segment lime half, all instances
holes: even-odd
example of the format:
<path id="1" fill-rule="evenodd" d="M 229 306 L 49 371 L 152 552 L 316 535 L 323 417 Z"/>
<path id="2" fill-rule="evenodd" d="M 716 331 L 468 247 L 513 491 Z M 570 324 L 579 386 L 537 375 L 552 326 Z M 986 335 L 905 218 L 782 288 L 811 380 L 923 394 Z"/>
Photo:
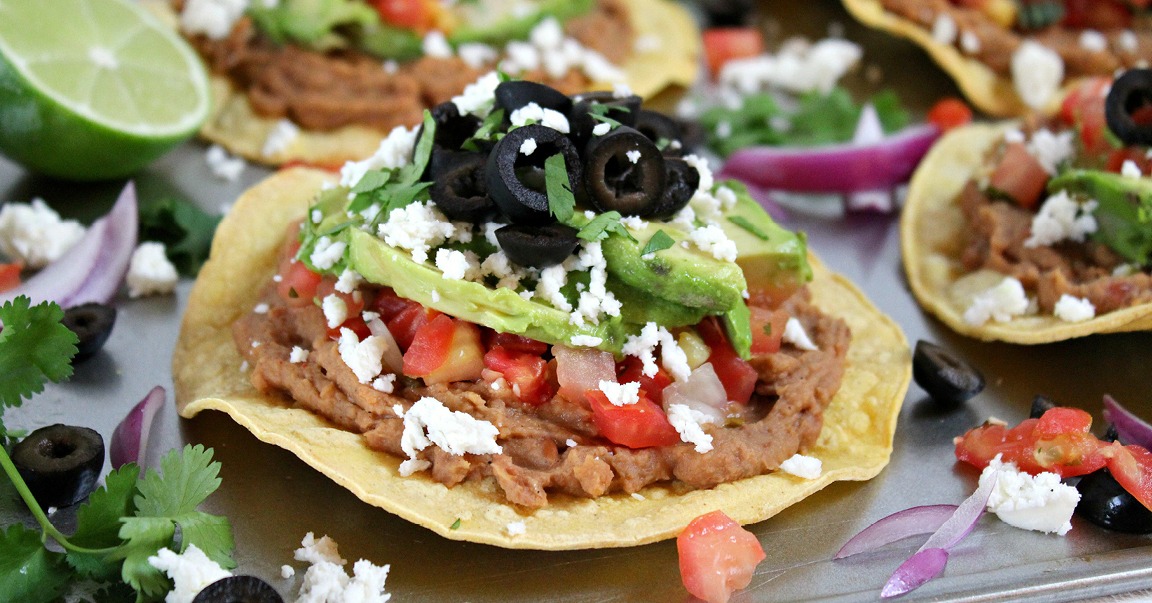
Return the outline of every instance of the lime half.
<path id="1" fill-rule="evenodd" d="M 30 169 L 53 176 L 84 181 L 127 176 L 193 135 L 208 115 L 210 100 L 207 75 L 197 54 L 172 30 L 131 0 L 0 0 L 0 152 Z"/>

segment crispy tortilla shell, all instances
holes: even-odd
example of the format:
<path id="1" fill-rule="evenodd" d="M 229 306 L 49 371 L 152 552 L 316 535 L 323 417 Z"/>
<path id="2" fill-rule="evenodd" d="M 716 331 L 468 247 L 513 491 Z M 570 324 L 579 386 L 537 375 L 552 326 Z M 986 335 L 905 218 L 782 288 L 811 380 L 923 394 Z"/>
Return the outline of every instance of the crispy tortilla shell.
<path id="1" fill-rule="evenodd" d="M 202 137 L 226 148 L 232 153 L 260 163 L 278 165 L 293 161 L 316 165 L 339 165 L 345 161 L 362 159 L 373 153 L 386 133 L 364 126 L 348 126 L 326 132 L 302 130 L 296 139 L 274 154 L 263 155 L 264 142 L 280 120 L 260 116 L 253 111 L 244 93 L 235 89 L 225 77 L 213 74 L 211 78 L 214 104 L 212 113 L 200 132 Z M 699 34 L 692 16 L 681 4 L 667 0 L 626 0 L 635 36 L 660 41 L 645 50 L 636 49 L 622 68 L 626 72 L 628 84 L 637 95 L 648 99 L 668 90 L 685 88 L 694 84 L 698 71 L 700 48 Z"/>
<path id="2" fill-rule="evenodd" d="M 404 478 L 398 474 L 399 458 L 369 449 L 360 435 L 338 429 L 311 412 L 293 406 L 291 399 L 261 395 L 250 383 L 232 339 L 231 323 L 254 307 L 261 290 L 277 268 L 277 256 L 286 226 L 304 215 L 313 193 L 332 174 L 300 168 L 281 171 L 243 194 L 218 228 L 211 254 L 192 291 L 172 363 L 177 404 L 181 416 L 189 418 L 208 408 L 225 412 L 261 440 L 285 448 L 363 500 L 451 539 L 471 541 L 504 547 L 551 550 L 631 546 L 673 537 L 694 517 L 719 508 L 742 524 L 764 520 L 837 480 L 866 480 L 878 474 L 889 460 L 898 413 L 910 380 L 910 355 L 904 335 L 892 320 L 873 307 L 858 289 L 814 260 L 813 304 L 847 321 L 853 336 L 841 389 L 826 411 L 824 427 L 815 448 L 806 453 L 822 459 L 824 472 L 817 480 L 806 480 L 779 472 L 693 492 L 670 485 L 645 487 L 640 500 L 624 493 L 589 499 L 553 495 L 547 507 L 527 514 L 505 500 L 494 483 L 467 482 L 448 489 L 423 473 Z M 521 535 L 508 535 L 507 524 L 523 520 L 527 531 Z"/>
<path id="3" fill-rule="evenodd" d="M 880 0 L 842 0 L 845 7 L 861 23 L 911 41 L 922 48 L 942 69 L 950 75 L 967 98 L 982 111 L 988 114 L 1001 117 L 1022 116 L 1032 111 L 1017 94 L 1012 79 L 1001 76 L 978 60 L 964 55 L 955 45 L 940 43 L 933 38 L 932 32 L 915 22 L 884 10 Z M 1063 98 L 1075 82 L 1066 82 L 1063 91 L 1056 94 L 1053 98 Z M 1053 110 L 1059 106 L 1053 103 L 1045 112 Z"/>
<path id="4" fill-rule="evenodd" d="M 1051 315 L 1027 315 L 1005 322 L 990 321 L 975 327 L 964 320 L 963 315 L 975 295 L 998 283 L 1005 276 L 992 270 L 965 271 L 960 258 L 965 244 L 965 221 L 957 200 L 962 188 L 980 170 L 987 152 L 1002 139 L 1005 132 L 1017 124 L 1002 124 L 977 124 L 955 129 L 939 140 L 922 162 L 912 178 L 900 224 L 901 246 L 904 266 L 913 294 L 924 308 L 958 333 L 983 340 L 996 340 L 1020 344 L 1038 344 L 1058 341 L 1099 333 L 1152 330 L 1152 304 L 1144 304 L 1102 314 L 1083 322 L 1068 322 Z"/>

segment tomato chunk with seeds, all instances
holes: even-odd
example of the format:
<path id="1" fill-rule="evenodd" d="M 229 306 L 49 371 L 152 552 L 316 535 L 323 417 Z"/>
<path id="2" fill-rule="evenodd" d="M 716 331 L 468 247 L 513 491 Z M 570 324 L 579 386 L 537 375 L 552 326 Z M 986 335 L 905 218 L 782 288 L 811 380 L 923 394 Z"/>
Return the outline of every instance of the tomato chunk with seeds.
<path id="1" fill-rule="evenodd" d="M 769 310 L 765 308 L 749 306 L 752 338 L 751 353 L 756 355 L 771 354 L 779 351 L 784 331 L 789 317 L 786 311 L 780 310 Z"/>
<path id="2" fill-rule="evenodd" d="M 696 517 L 677 537 L 677 547 L 682 581 L 689 593 L 709 603 L 725 603 L 734 591 L 747 587 L 750 582 L 756 567 L 766 556 L 756 536 L 742 527 L 720 510 Z"/>
<path id="3" fill-rule="evenodd" d="M 534 405 L 540 405 L 550 401 L 555 394 L 558 387 L 547 363 L 541 355 L 517 350 L 515 347 L 494 346 L 484 355 L 483 360 L 485 368 L 501 373 L 516 397 L 523 402 Z"/>
<path id="4" fill-rule="evenodd" d="M 0 292 L 11 290 L 19 286 L 21 282 L 21 274 L 23 267 L 22 263 L 15 262 L 14 263 L 0 264 Z"/>
<path id="5" fill-rule="evenodd" d="M 742 404 L 748 403 L 754 390 L 758 377 L 756 370 L 746 361 L 738 356 L 729 341 L 723 328 L 715 317 L 708 317 L 697 326 L 697 332 L 712 351 L 708 359 L 724 386 L 729 400 Z"/>
<path id="6" fill-rule="evenodd" d="M 589 389 L 585 395 L 593 412 L 593 420 L 602 436 L 615 443 L 632 448 L 639 448 L 674 445 L 680 441 L 679 434 L 668 420 L 662 408 L 642 395 L 637 403 L 617 406 L 611 403 L 603 392 L 597 389 Z"/>
<path id="7" fill-rule="evenodd" d="M 1007 197 L 1024 208 L 1035 209 L 1047 185 L 1049 175 L 1043 166 L 1027 149 L 1023 143 L 1010 143 L 1006 148 L 1004 155 L 994 169 L 989 179 L 989 188 Z"/>
<path id="8" fill-rule="evenodd" d="M 417 330 L 410 345 L 403 355 L 403 374 L 423 378 L 426 383 L 442 383 L 478 379 L 484 367 L 482 346 L 479 328 L 473 323 L 452 318 L 440 313 Z"/>
<path id="9" fill-rule="evenodd" d="M 663 390 L 674 381 L 662 367 L 657 367 L 657 373 L 650 377 L 643 374 L 643 363 L 640 358 L 633 356 L 627 356 L 617 366 L 617 379 L 619 383 L 639 382 L 641 391 L 647 398 L 658 404 L 663 404 Z"/>

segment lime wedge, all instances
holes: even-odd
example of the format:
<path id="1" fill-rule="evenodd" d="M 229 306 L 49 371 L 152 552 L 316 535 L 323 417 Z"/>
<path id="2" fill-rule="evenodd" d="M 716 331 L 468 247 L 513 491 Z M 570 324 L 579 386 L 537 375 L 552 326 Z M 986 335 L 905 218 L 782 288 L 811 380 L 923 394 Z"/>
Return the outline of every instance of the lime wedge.
<path id="1" fill-rule="evenodd" d="M 197 55 L 177 34 L 131 0 L 0 0 L 0 152 L 32 170 L 58 177 L 82 180 L 114 178 L 131 174 L 194 134 L 208 115 L 210 100 L 207 75 Z"/>

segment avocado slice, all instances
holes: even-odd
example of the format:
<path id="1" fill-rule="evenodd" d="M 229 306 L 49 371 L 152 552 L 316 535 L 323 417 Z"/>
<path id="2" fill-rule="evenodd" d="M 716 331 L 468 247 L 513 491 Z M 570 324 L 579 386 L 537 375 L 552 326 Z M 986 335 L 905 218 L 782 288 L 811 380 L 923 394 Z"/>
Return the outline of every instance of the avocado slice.
<path id="1" fill-rule="evenodd" d="M 720 224 L 729 238 L 736 244 L 738 255 L 736 262 L 743 272 L 751 297 L 765 296 L 775 304 L 789 297 L 812 278 L 812 271 L 807 259 L 807 245 L 804 233 L 790 231 L 778 225 L 738 182 L 730 181 L 723 184 L 738 194 L 736 204 L 727 212 Z"/>
<path id="2" fill-rule="evenodd" d="M 1094 214 L 1098 227 L 1090 238 L 1109 247 L 1126 260 L 1144 266 L 1152 262 L 1152 181 L 1144 178 L 1132 178 L 1115 173 L 1096 170 L 1075 169 L 1066 171 L 1049 181 L 1048 190 L 1049 194 L 1062 190 L 1074 195 L 1091 198 L 1099 202 Z"/>
<path id="3" fill-rule="evenodd" d="M 545 0 L 531 4 L 518 0 L 474 0 L 467 2 L 458 2 L 450 9 L 459 25 L 447 38 L 454 45 L 477 42 L 492 45 L 501 45 L 513 40 L 524 40 L 538 23 L 550 16 L 562 21 L 590 12 L 594 8 L 595 0 Z"/>

